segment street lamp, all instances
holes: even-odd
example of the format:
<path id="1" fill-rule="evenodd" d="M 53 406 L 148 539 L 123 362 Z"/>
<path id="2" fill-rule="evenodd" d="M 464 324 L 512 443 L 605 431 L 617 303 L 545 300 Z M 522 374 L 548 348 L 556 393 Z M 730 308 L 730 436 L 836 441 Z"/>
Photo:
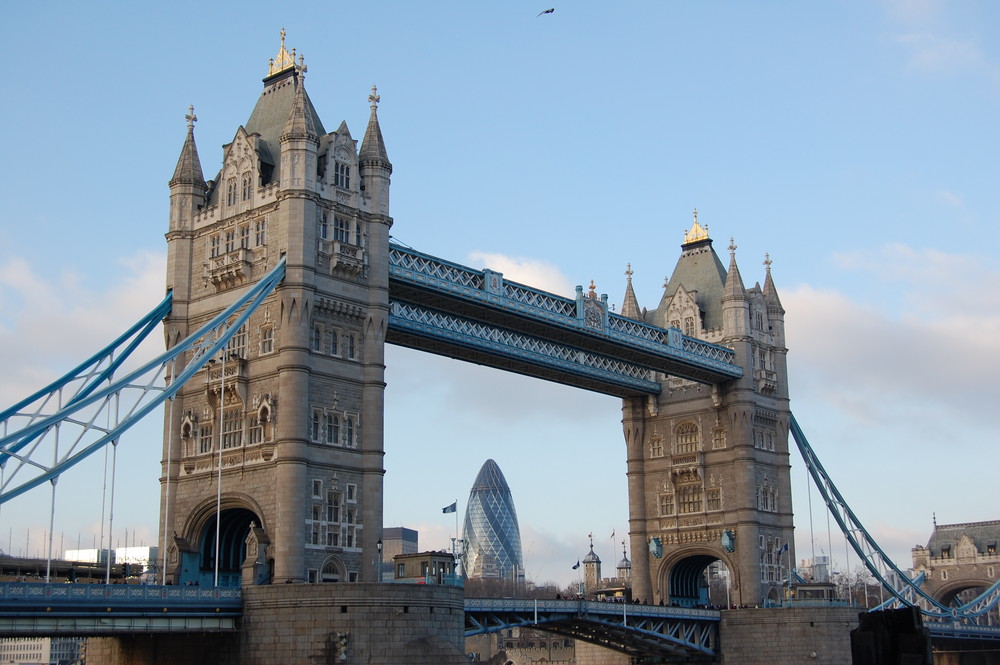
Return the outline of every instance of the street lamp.
<path id="1" fill-rule="evenodd" d="M 376 544 L 377 549 L 379 557 L 378 576 L 378 582 L 383 582 L 383 560 L 382 556 L 383 548 L 383 542 L 381 538 L 379 538 Z"/>

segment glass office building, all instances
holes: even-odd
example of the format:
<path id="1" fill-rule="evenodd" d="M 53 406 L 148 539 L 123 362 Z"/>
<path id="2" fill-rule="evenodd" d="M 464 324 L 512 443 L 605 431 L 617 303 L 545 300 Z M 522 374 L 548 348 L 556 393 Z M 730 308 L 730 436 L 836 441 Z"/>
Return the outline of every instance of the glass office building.
<path id="1" fill-rule="evenodd" d="M 520 579 L 523 575 L 523 562 L 519 527 L 510 489 L 501 471 L 493 459 L 489 459 L 482 466 L 471 489 L 465 517 L 463 534 L 464 542 L 463 552 L 464 575 L 471 578 L 483 578 Z"/>

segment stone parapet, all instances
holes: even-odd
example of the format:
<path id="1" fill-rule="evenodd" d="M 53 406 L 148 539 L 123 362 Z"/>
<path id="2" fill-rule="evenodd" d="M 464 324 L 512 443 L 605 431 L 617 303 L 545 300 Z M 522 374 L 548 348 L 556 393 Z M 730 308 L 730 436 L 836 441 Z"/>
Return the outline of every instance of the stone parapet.
<path id="1" fill-rule="evenodd" d="M 405 665 L 463 665 L 468 662 L 464 655 L 464 595 L 460 587 L 372 583 L 338 584 L 286 584 L 243 588 L 244 610 L 240 633 L 144 635 L 89 640 L 87 661 L 93 665 L 282 665 L 306 663 Z"/>
<path id="2" fill-rule="evenodd" d="M 464 663 L 464 596 L 461 588 L 440 586 L 364 583 L 358 584 L 275 585 L 244 588 L 244 616 L 240 640 L 240 665 L 278 665 L 315 662 L 340 663 L 375 663 L 417 665 L 446 665 Z"/>
<path id="3" fill-rule="evenodd" d="M 727 665 L 770 665 L 776 663 L 814 663 L 818 665 L 842 665 L 852 661 L 850 631 L 857 627 L 859 610 L 855 608 L 837 607 L 833 608 L 776 608 L 731 610 L 723 612 L 720 627 L 721 662 Z"/>

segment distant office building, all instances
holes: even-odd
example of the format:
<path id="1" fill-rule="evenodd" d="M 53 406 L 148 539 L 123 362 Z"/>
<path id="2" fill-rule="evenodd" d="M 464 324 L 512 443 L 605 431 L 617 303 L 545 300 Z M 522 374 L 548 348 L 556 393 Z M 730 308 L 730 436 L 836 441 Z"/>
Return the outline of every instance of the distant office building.
<path id="1" fill-rule="evenodd" d="M 820 555 L 809 559 L 803 559 L 798 568 L 798 575 L 807 582 L 826 583 L 830 582 L 830 561 L 828 556 L 824 555 Z"/>
<path id="2" fill-rule="evenodd" d="M 394 573 L 393 564 L 394 556 L 418 553 L 418 531 L 403 527 L 384 528 L 382 539 L 383 543 L 380 579 L 382 581 L 393 578 Z"/>
<path id="3" fill-rule="evenodd" d="M 471 578 L 482 578 L 521 579 L 523 575 L 523 564 L 520 533 L 512 495 L 503 474 L 494 460 L 489 459 L 482 466 L 471 489 L 464 522 L 463 536 L 464 575 Z"/>
<path id="4" fill-rule="evenodd" d="M 120 564 L 129 564 L 132 574 L 137 574 L 147 571 L 158 569 L 158 556 L 159 548 L 154 546 L 134 546 L 130 547 L 122 547 L 111 550 L 111 563 L 115 565 Z M 77 550 L 65 550 L 64 559 L 68 561 L 96 563 L 107 563 L 108 549 L 79 549 Z"/>
<path id="5" fill-rule="evenodd" d="M 418 552 L 418 531 L 403 527 L 383 528 L 383 553 L 385 560 L 391 561 L 396 555 L 405 554 L 412 554 Z"/>
<path id="6" fill-rule="evenodd" d="M 19 665 L 68 665 L 81 662 L 85 656 L 84 647 L 85 638 L 79 637 L 15 637 L 11 638 L 0 638 L 0 663 L 4 664 L 15 663 Z"/>

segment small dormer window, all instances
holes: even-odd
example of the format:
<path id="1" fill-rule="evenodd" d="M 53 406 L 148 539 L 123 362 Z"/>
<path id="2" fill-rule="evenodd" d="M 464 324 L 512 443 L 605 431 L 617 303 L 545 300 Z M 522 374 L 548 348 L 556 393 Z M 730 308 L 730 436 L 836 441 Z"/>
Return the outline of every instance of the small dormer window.
<path id="1" fill-rule="evenodd" d="M 941 555 L 943 558 L 947 558 L 951 557 L 951 545 L 946 545 L 942 547 L 941 551 Z"/>
<path id="2" fill-rule="evenodd" d="M 336 161 L 334 171 L 334 182 L 335 186 L 346 189 L 350 189 L 350 168 L 349 164 L 340 161 Z"/>

